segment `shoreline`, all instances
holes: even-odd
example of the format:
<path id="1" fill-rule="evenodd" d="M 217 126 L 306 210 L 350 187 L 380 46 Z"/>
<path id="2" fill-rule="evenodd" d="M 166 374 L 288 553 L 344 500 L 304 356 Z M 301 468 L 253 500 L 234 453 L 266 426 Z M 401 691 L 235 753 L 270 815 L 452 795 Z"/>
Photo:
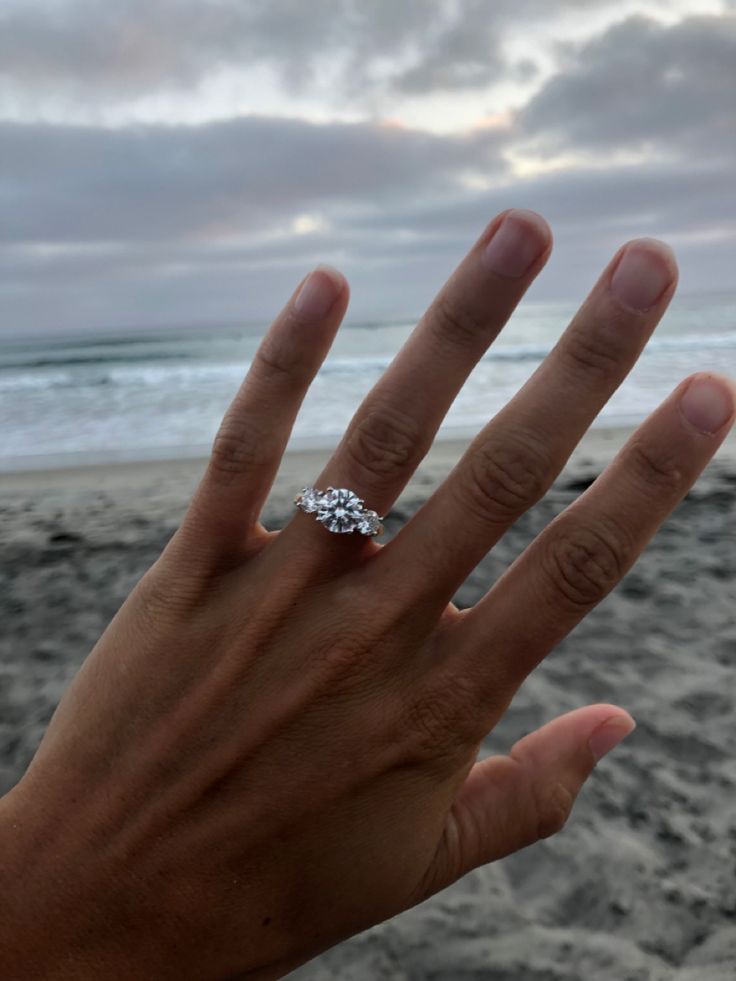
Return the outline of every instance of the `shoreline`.
<path id="1" fill-rule="evenodd" d="M 82 451 L 67 451 L 54 454 L 34 454 L 0 457 L 0 477 L 21 473 L 64 471 L 97 467 L 181 463 L 206 460 L 209 454 L 211 443 L 203 444 L 127 448 L 120 450 Z M 287 454 L 314 452 L 318 454 L 335 448 L 343 434 L 316 434 L 304 436 L 292 436 L 285 450 Z M 623 431 L 630 432 L 644 420 L 633 416 L 598 417 L 586 435 Z M 443 426 L 435 438 L 435 442 L 466 444 L 477 434 L 481 426 L 466 425 L 462 426 Z"/>
<path id="2" fill-rule="evenodd" d="M 98 490 L 113 490 L 140 488 L 146 485 L 166 486 L 171 492 L 178 486 L 181 492 L 192 492 L 206 465 L 209 447 L 201 447 L 191 454 L 166 457 L 157 456 L 145 459 L 96 458 L 73 463 L 68 460 L 69 454 L 41 458 L 23 467 L 6 469 L 0 460 L 0 493 L 82 489 L 91 485 Z M 290 440 L 274 484 L 274 490 L 280 489 L 283 484 L 295 482 L 301 486 L 316 478 L 317 472 L 327 461 L 339 441 L 338 437 L 308 437 Z M 583 469 L 600 473 L 637 427 L 617 425 L 590 428 L 571 455 L 558 480 L 563 480 L 566 472 Z M 439 478 L 438 470 L 449 472 L 479 430 L 467 428 L 439 434 L 407 485 L 407 490 L 430 471 L 433 481 Z M 736 428 L 733 429 L 719 449 L 708 469 L 718 467 L 736 470 Z"/>
<path id="3" fill-rule="evenodd" d="M 0 475 L 38 471 L 69 470 L 99 466 L 113 466 L 132 464 L 181 462 L 207 459 L 212 443 L 212 439 L 207 443 L 195 443 L 188 445 L 128 447 L 121 449 L 91 450 L 68 450 L 57 453 L 30 453 L 22 455 L 0 456 Z M 310 436 L 292 435 L 286 449 L 286 453 L 319 452 L 334 449 L 342 437 L 342 433 L 318 433 Z M 645 418 L 633 415 L 597 416 L 586 435 L 616 431 L 630 432 L 643 422 Z M 480 425 L 442 426 L 433 442 L 449 442 L 468 443 L 482 429 Z"/>

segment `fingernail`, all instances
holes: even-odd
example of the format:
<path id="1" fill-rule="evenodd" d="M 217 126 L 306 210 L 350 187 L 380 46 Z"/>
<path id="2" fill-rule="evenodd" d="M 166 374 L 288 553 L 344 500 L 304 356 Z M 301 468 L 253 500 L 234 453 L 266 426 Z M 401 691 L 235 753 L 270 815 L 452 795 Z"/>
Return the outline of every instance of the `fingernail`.
<path id="1" fill-rule="evenodd" d="M 630 308 L 642 312 L 647 310 L 657 303 L 674 279 L 673 265 L 674 257 L 669 262 L 666 254 L 672 251 L 663 243 L 646 243 L 641 241 L 629 245 L 625 250 L 611 280 L 611 290 L 621 303 Z"/>
<path id="2" fill-rule="evenodd" d="M 308 318 L 320 318 L 328 314 L 342 290 L 344 282 L 343 278 L 338 271 L 327 265 L 319 265 L 309 276 L 303 285 L 294 302 L 294 308 L 299 314 Z"/>
<path id="3" fill-rule="evenodd" d="M 636 723 L 631 717 L 617 716 L 605 722 L 594 731 L 589 739 L 589 746 L 597 763 L 636 729 Z"/>
<path id="4" fill-rule="evenodd" d="M 520 210 L 515 210 L 508 213 L 496 230 L 484 251 L 484 262 L 489 270 L 499 275 L 511 278 L 518 278 L 524 275 L 549 245 L 549 230 L 546 223 L 537 213 Z"/>
<path id="5" fill-rule="evenodd" d="M 703 434 L 714 434 L 734 415 L 734 391 L 727 382 L 712 376 L 698 376 L 688 386 L 680 399 L 680 408 L 686 419 Z"/>

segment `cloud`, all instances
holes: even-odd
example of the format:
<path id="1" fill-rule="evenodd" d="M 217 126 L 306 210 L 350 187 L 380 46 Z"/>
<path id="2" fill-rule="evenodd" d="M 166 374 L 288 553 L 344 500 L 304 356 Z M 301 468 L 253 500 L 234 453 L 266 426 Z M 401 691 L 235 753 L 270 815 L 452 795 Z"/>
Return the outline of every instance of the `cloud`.
<path id="1" fill-rule="evenodd" d="M 33 95 L 112 103 L 150 96 L 158 92 L 189 90 L 222 70 L 241 70 L 263 65 L 274 69 L 282 84 L 292 93 L 311 85 L 324 88 L 324 75 L 336 86 L 335 97 L 361 101 L 366 95 L 417 94 L 479 88 L 519 70 L 514 62 L 508 63 L 502 47 L 506 25 L 551 16 L 548 0 L 356 0 L 121 0 L 112 4 L 89 0 L 6 0 L 0 15 L 0 79 L 6 92 L 23 99 Z M 610 6 L 610 0 L 565 0 L 555 5 L 554 16 L 570 10 L 593 10 Z"/>
<path id="2" fill-rule="evenodd" d="M 449 135 L 372 122 L 340 123 L 251 115 L 193 125 L 73 125 L 0 122 L 0 334 L 40 329 L 234 321 L 270 315 L 312 264 L 329 260 L 347 272 L 354 288 L 353 316 L 418 315 L 493 214 L 509 206 L 534 207 L 552 220 L 558 247 L 540 288 L 547 295 L 580 295 L 619 243 L 640 233 L 665 237 L 679 248 L 687 288 L 729 283 L 736 240 L 734 16 L 688 18 L 668 25 L 643 17 L 629 18 L 589 40 L 550 49 L 560 65 L 524 107 L 506 123 Z M 292 85 L 307 84 L 326 57 L 336 64 L 346 91 L 371 77 L 370 90 L 415 95 L 458 91 L 512 70 L 505 42 L 510 24 L 545 15 L 542 0 L 403 0 L 399 3 L 328 0 L 236 3 L 232 0 L 133 0 L 107 5 L 91 0 L 7 0 L 0 14 L 0 70 L 29 96 L 35 88 L 77 91 L 80 98 L 123 99 L 164 86 L 193 86 L 217 67 L 251 58 L 276 65 Z M 567 1 L 554 10 L 589 10 L 592 4 Z"/>
<path id="3" fill-rule="evenodd" d="M 147 133 L 150 145 L 136 156 L 137 131 L 87 133 L 88 141 L 70 140 L 80 153 L 70 155 L 56 176 L 60 158 L 50 152 L 59 133 L 35 132 L 37 169 L 27 198 L 16 203 L 14 232 L 0 248 L 0 334 L 31 330 L 235 322 L 273 315 L 301 276 L 319 261 L 333 262 L 347 273 L 353 287 L 352 317 L 417 316 L 493 214 L 511 206 L 534 207 L 552 220 L 557 251 L 540 287 L 543 296 L 582 296 L 617 245 L 634 235 L 658 235 L 674 242 L 683 261 L 684 287 L 723 286 L 730 274 L 736 235 L 736 197 L 731 168 L 715 163 L 570 168 L 519 180 L 501 169 L 488 191 L 468 191 L 457 178 L 468 159 L 489 154 L 489 148 L 436 137 L 430 144 L 414 142 L 416 134 L 399 131 L 393 162 L 377 174 L 372 166 L 350 176 L 335 195 L 327 170 L 333 141 L 357 136 L 348 153 L 372 157 L 386 135 L 378 128 L 308 127 L 304 145 L 291 133 L 290 153 L 270 161 L 279 171 L 271 174 L 262 159 L 260 181 L 240 186 L 235 152 L 231 170 L 220 160 L 224 134 L 264 122 L 245 120 L 225 126 Z M 292 219 L 307 208 L 330 219 L 303 234 L 295 234 Z M 64 199 L 64 210 L 46 209 L 46 200 L 30 201 L 49 181 L 52 199 Z M 317 131 L 326 155 L 308 149 Z M 302 161 L 307 161 L 305 185 L 299 183 Z M 200 147 L 193 158 L 182 147 Z M 182 173 L 167 170 L 178 159 Z M 122 182 L 111 197 L 111 179 Z M 98 138 L 106 150 L 91 152 Z M 284 121 L 268 121 L 279 133 Z M 29 157 L 16 155 L 18 168 Z M 419 156 L 426 170 L 414 169 Z"/>
<path id="4" fill-rule="evenodd" d="M 26 89 L 46 89 L 56 85 L 86 99 L 95 94 L 110 99 L 124 99 L 158 90 L 192 86 L 219 69 L 268 64 L 276 68 L 283 82 L 292 89 L 310 80 L 320 59 L 338 54 L 346 59 L 345 81 L 372 73 L 375 60 L 400 55 L 409 44 L 421 47 L 445 22 L 453 0 L 441 0 L 430 5 L 422 0 L 379 0 L 368 5 L 357 0 L 209 0 L 124 0 L 106 5 L 85 0 L 59 0 L 33 4 L 17 0 L 0 15 L 0 63 L 5 81 Z"/>
<path id="5" fill-rule="evenodd" d="M 699 162 L 717 155 L 736 158 L 736 16 L 689 17 L 669 27 L 643 17 L 633 17 L 609 29 L 603 36 L 566 50 L 562 69 L 521 111 L 518 122 L 522 133 L 533 139 L 537 151 L 551 153 L 569 149 L 608 153 L 620 150 L 685 154 Z"/>
<path id="6" fill-rule="evenodd" d="M 192 86 L 210 69 L 259 55 L 258 45 L 265 33 L 270 39 L 267 57 L 300 60 L 302 54 L 319 44 L 321 29 L 328 26 L 329 0 L 312 0 L 309 5 L 283 1 L 278 5 L 281 23 L 273 6 L 264 2 L 236 3 L 231 0 L 125 0 L 111 5 L 90 0 L 47 0 L 35 3 L 10 0 L 0 18 L 0 64 L 6 79 L 25 87 L 62 86 L 87 97 L 95 95 L 88 87 L 91 82 L 100 87 L 96 92 L 114 98 L 145 94 L 162 87 Z M 290 30 L 283 30 L 284 22 L 289 22 Z"/>
<path id="7" fill-rule="evenodd" d="M 581 11 L 593 12 L 611 6 L 610 0 L 564 0 L 551 6 L 547 0 L 460 0 L 432 36 L 421 38 L 415 61 L 392 77 L 391 86 L 398 92 L 409 94 L 426 94 L 434 92 L 486 88 L 490 84 L 504 79 L 534 75 L 537 67 L 532 57 L 526 57 L 517 61 L 510 57 L 504 49 L 509 26 L 539 21 L 553 21 L 565 13 Z"/>
<path id="8" fill-rule="evenodd" d="M 5 202 L 0 241 L 54 243 L 242 238 L 274 232 L 315 209 L 328 219 L 337 206 L 346 212 L 389 207 L 422 194 L 440 194 L 460 185 L 462 174 L 471 168 L 490 174 L 506 168 L 500 155 L 501 133 L 487 128 L 462 136 L 444 136 L 372 123 L 314 124 L 298 120 L 245 117 L 197 126 L 132 126 L 110 129 L 85 126 L 0 123 L 0 196 Z"/>

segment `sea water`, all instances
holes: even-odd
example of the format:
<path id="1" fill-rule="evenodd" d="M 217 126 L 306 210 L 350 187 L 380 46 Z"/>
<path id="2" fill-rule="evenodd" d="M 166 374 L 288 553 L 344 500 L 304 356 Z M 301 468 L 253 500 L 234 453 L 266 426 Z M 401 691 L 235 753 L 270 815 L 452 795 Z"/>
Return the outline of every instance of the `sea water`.
<path id="1" fill-rule="evenodd" d="M 243 377 L 267 325 L 261 323 L 240 329 L 156 330 L 71 337 L 17 338 L 0 341 L 0 471 L 104 461 L 186 457 L 206 453 L 223 413 Z M 716 370 L 736 375 L 736 294 L 678 297 L 627 380 L 600 413 L 596 426 L 632 425 L 644 418 L 688 374 L 697 370 Z M 345 323 L 306 398 L 293 432 L 292 447 L 336 443 L 362 398 L 378 380 L 415 325 L 411 322 L 362 323 L 349 321 Z M 573 305 L 530 303 L 522 307 L 473 371 L 450 410 L 440 432 L 448 435 L 472 432 L 484 425 L 515 393 L 551 349 L 574 311 Z M 405 394 L 407 407 L 414 393 Z"/>

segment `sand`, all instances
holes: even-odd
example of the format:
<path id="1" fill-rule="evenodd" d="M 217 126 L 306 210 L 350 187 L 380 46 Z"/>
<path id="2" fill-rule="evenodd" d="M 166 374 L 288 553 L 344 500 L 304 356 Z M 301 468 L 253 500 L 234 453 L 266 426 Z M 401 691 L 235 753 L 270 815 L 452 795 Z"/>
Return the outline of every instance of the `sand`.
<path id="1" fill-rule="evenodd" d="M 636 733 L 601 764 L 579 798 L 567 828 L 559 835 L 471 875 L 423 905 L 336 948 L 292 975 L 308 981 L 421 981 L 425 979 L 511 981 L 733 981 L 736 972 L 736 440 L 732 437 L 626 579 L 531 676 L 483 752 L 506 750 L 516 738 L 559 713 L 592 701 L 615 701 L 630 710 L 639 723 Z M 23 771 L 64 688 L 134 582 L 156 556 L 178 522 L 203 465 L 193 460 L 7 474 L 0 477 L 0 792 L 10 788 Z M 516 525 L 459 590 L 456 602 L 471 606 L 539 529 L 589 484 L 622 442 L 623 430 L 598 430 L 588 435 L 549 495 Z M 454 463 L 465 443 L 463 439 L 439 441 L 389 516 L 389 530 L 400 527 Z M 264 517 L 267 527 L 278 528 L 289 518 L 292 494 L 317 474 L 327 449 L 288 452 Z"/>

